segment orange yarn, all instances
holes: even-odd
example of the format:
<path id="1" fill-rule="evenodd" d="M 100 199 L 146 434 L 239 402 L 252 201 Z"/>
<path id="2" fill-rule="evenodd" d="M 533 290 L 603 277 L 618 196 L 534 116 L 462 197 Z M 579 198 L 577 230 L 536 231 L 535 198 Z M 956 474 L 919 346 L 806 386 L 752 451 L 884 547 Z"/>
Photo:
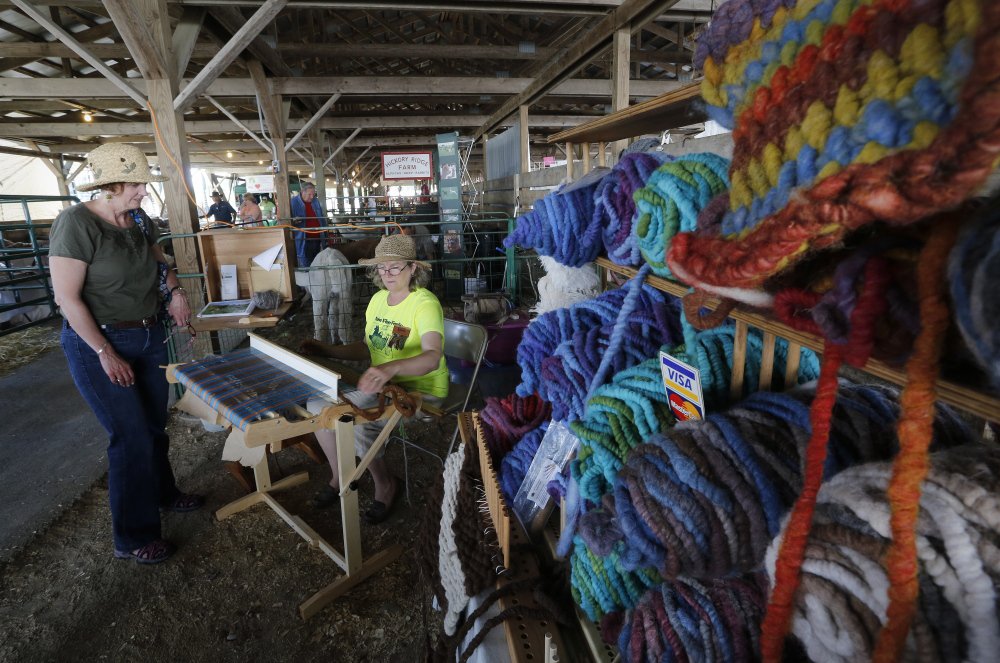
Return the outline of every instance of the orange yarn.
<path id="1" fill-rule="evenodd" d="M 919 591 L 916 541 L 916 528 L 922 484 L 928 470 L 928 448 L 932 439 L 936 397 L 935 384 L 939 370 L 939 360 L 949 320 L 949 310 L 943 295 L 947 286 L 944 277 L 948 256 L 961 224 L 959 219 L 952 216 L 937 221 L 920 256 L 917 274 L 921 329 L 906 367 L 908 382 L 900 397 L 901 411 L 898 427 L 899 452 L 894 462 L 892 475 L 887 491 L 891 509 L 892 542 L 886 558 L 887 571 L 890 582 L 887 620 L 879 635 L 873 657 L 875 663 L 890 663 L 900 659 L 915 611 Z"/>
<path id="2" fill-rule="evenodd" d="M 784 641 L 791 622 L 793 600 L 800 581 L 800 571 L 810 530 L 817 496 L 822 480 L 833 410 L 838 388 L 838 371 L 842 362 L 845 346 L 827 342 L 824 347 L 821 371 L 810 413 L 812 432 L 806 451 L 802 492 L 794 505 L 780 548 L 775 570 L 773 590 L 762 626 L 761 643 L 763 662 L 781 662 Z"/>

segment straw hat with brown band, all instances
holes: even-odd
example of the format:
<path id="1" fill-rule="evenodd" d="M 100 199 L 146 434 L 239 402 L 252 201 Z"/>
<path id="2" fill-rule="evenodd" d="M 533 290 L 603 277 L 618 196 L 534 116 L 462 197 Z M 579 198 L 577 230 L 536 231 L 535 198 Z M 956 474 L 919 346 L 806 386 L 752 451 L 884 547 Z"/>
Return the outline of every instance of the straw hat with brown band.
<path id="1" fill-rule="evenodd" d="M 94 190 L 106 185 L 116 183 L 146 183 L 167 181 L 168 177 L 152 174 L 144 153 L 135 145 L 120 143 L 108 143 L 96 148 L 87 155 L 87 165 L 93 176 L 93 181 L 75 186 L 77 191 L 84 192 Z"/>
<path id="2" fill-rule="evenodd" d="M 429 263 L 417 260 L 415 244 L 411 236 L 398 234 L 383 237 L 376 246 L 374 258 L 360 259 L 358 263 L 364 265 L 374 265 L 396 260 L 415 263 L 429 269 Z"/>

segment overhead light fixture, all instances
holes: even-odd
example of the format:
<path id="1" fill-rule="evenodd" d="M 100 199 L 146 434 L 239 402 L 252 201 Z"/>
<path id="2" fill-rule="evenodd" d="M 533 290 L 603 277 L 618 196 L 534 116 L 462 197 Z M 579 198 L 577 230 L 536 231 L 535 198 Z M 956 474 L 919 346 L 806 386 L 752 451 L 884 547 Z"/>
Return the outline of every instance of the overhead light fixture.
<path id="1" fill-rule="evenodd" d="M 226 154 L 227 158 L 233 158 L 233 154 L 232 151 L 227 151 Z"/>
<path id="2" fill-rule="evenodd" d="M 258 165 L 263 165 L 263 160 L 258 160 Z"/>
<path id="3" fill-rule="evenodd" d="M 93 121 L 93 117 L 91 113 L 86 111 L 83 114 L 83 118 L 85 122 L 91 122 Z"/>
<path id="4" fill-rule="evenodd" d="M 300 170 L 296 170 L 296 176 L 301 175 L 301 171 Z"/>

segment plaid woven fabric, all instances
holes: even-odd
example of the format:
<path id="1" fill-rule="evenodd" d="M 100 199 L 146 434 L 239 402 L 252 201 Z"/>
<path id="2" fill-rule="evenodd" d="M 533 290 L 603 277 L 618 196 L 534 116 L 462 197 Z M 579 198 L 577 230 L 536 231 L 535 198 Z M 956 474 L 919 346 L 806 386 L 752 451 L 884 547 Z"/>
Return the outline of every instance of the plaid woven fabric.
<path id="1" fill-rule="evenodd" d="M 326 386 L 256 350 L 246 349 L 219 356 L 214 356 L 179 366 L 175 373 L 179 383 L 204 401 L 240 430 L 246 430 L 250 423 L 275 416 L 281 416 L 284 410 L 294 405 L 304 405 L 311 398 L 325 392 Z"/>

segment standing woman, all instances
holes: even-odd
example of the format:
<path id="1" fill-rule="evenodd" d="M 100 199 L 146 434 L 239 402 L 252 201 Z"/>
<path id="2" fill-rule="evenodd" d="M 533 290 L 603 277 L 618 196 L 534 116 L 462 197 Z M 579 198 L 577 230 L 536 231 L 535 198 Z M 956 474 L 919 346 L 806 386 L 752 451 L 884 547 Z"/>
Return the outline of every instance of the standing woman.
<path id="1" fill-rule="evenodd" d="M 374 258 L 359 260 L 359 264 L 373 265 L 372 278 L 379 291 L 374 294 L 366 310 L 365 341 L 336 346 L 312 340 L 305 341 L 300 348 L 303 353 L 325 356 L 342 360 L 355 360 L 368 355 L 372 364 L 360 378 L 357 386 L 364 397 L 347 396 L 359 407 L 367 408 L 377 404 L 377 396 L 387 383 L 398 384 L 408 391 L 420 393 L 427 404 L 440 405 L 448 394 L 449 376 L 443 352 L 444 325 L 442 308 L 436 296 L 426 288 L 430 275 L 428 263 L 417 260 L 413 238 L 405 235 L 391 235 L 383 238 L 376 247 Z M 382 454 L 367 467 L 375 484 L 374 503 L 363 515 L 369 524 L 382 522 L 389 515 L 399 493 L 399 481 L 389 470 Z M 330 430 L 318 430 L 316 436 L 331 465 L 332 477 L 330 484 L 311 501 L 314 507 L 325 508 L 339 501 L 339 481 L 335 433 Z M 355 451 L 359 457 L 366 453 L 385 425 L 385 420 L 355 424 Z"/>
<path id="2" fill-rule="evenodd" d="M 134 145 L 110 143 L 91 151 L 87 160 L 95 181 L 78 187 L 79 191 L 101 190 L 99 197 L 63 210 L 53 224 L 50 235 L 50 270 L 56 300 L 65 319 L 61 342 L 75 384 L 108 433 L 109 489 L 115 557 L 148 564 L 165 561 L 174 551 L 174 546 L 161 538 L 160 510 L 191 512 L 204 504 L 204 497 L 182 493 L 178 490 L 168 458 L 169 439 L 166 433 L 168 387 L 162 365 L 167 363 L 164 326 L 160 315 L 162 298 L 167 299 L 167 313 L 177 326 L 187 326 L 191 314 L 186 295 L 172 270 L 167 270 L 161 248 L 156 244 L 157 228 L 139 207 L 149 182 L 164 182 L 166 177 L 152 175 L 144 154 Z"/>
<path id="3" fill-rule="evenodd" d="M 261 225 L 262 217 L 262 211 L 255 198 L 254 194 L 248 192 L 243 194 L 241 205 L 239 211 L 239 220 L 247 227 L 252 227 Z"/>

